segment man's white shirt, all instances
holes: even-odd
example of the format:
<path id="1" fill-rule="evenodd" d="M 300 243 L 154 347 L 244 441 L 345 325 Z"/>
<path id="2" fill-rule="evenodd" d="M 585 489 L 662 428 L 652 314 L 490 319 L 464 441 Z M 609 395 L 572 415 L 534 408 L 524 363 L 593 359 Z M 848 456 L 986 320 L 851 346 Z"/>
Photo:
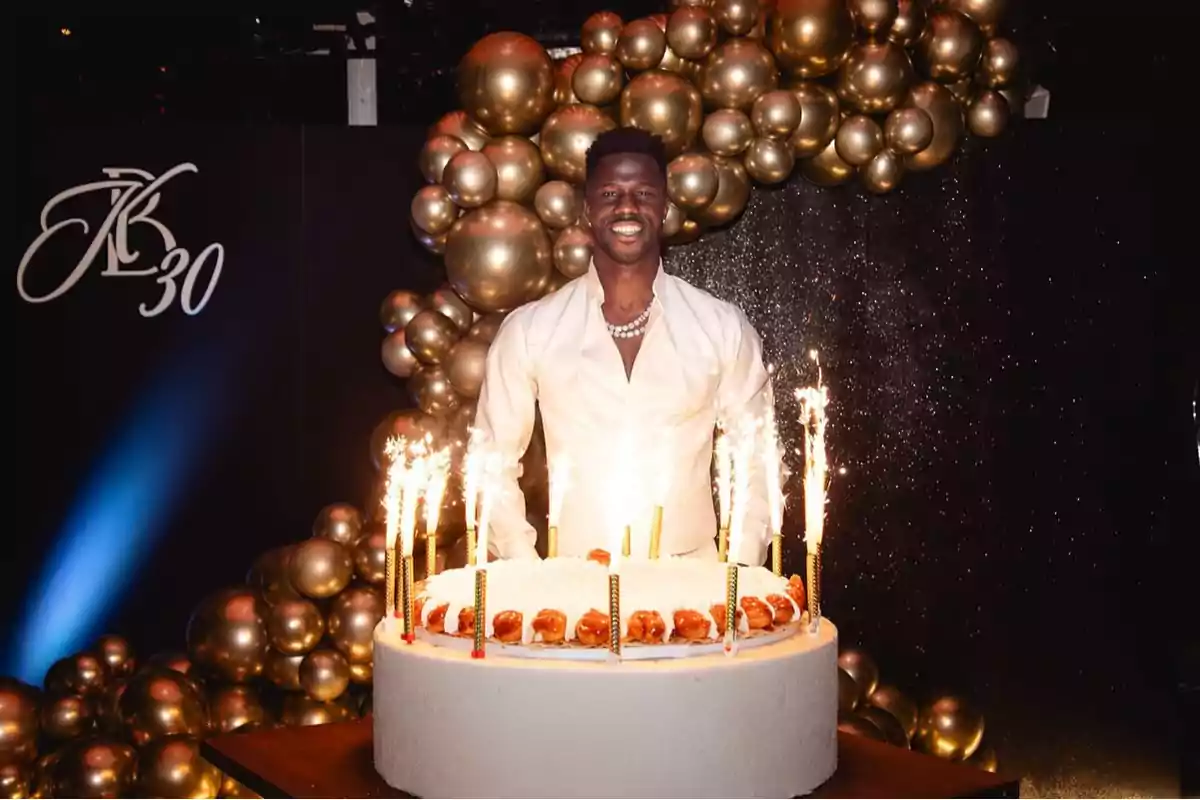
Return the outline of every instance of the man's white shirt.
<path id="1" fill-rule="evenodd" d="M 663 271 L 661 264 L 653 285 L 654 298 L 646 332 L 629 378 L 602 313 L 604 292 L 594 267 L 552 294 L 514 310 L 505 318 L 488 352 L 485 377 L 478 402 L 475 430 L 500 464 L 499 481 L 491 511 L 489 547 L 501 558 L 536 558 L 536 530 L 527 522 L 525 500 L 518 485 L 519 460 L 530 442 L 536 405 L 540 406 L 551 473 L 566 466 L 566 484 L 558 526 L 559 556 L 583 556 L 596 547 L 612 551 L 629 524 L 634 554 L 647 551 L 654 506 L 663 506 L 660 554 L 714 555 L 717 526 L 711 475 L 715 426 L 766 419 L 773 406 L 772 382 L 763 363 L 761 339 L 739 308 Z M 743 544 L 730 558 L 744 564 L 762 565 L 770 538 L 766 474 L 761 457 L 751 459 Z"/>

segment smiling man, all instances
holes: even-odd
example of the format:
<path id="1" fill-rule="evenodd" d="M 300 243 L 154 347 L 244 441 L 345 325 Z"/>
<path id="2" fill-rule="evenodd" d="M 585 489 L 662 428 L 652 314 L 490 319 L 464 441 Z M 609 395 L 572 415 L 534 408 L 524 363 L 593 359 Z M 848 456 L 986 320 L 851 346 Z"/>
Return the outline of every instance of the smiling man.
<path id="1" fill-rule="evenodd" d="M 760 339 L 739 308 L 662 271 L 662 229 L 668 206 L 665 153 L 661 139 L 637 129 L 619 128 L 599 136 L 588 151 L 584 210 L 595 243 L 589 272 L 544 298 L 514 310 L 503 323 L 489 351 L 474 427 L 504 464 L 501 487 L 492 512 L 489 543 L 499 558 L 537 558 L 535 529 L 526 520 L 525 500 L 518 486 L 518 462 L 531 438 L 536 406 L 540 406 L 551 470 L 566 466 L 568 478 L 558 523 L 560 556 L 583 556 L 596 547 L 612 551 L 625 525 L 631 526 L 633 553 L 646 552 L 654 506 L 663 507 L 661 554 L 717 559 L 717 518 L 710 479 L 715 426 L 763 418 L 773 405 L 771 382 L 763 363 Z M 765 561 L 769 539 L 765 473 L 757 457 L 751 468 L 744 545 L 730 560 L 759 566 Z"/>

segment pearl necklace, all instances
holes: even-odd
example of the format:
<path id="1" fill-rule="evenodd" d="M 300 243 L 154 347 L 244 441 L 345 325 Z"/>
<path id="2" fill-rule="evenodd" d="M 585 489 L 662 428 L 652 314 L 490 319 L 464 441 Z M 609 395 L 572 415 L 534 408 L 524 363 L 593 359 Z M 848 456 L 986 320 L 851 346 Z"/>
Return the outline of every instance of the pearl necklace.
<path id="1" fill-rule="evenodd" d="M 606 325 L 613 338 L 620 339 L 626 339 L 635 338 L 642 335 L 648 326 L 649 318 L 653 303 L 653 299 L 651 302 L 641 314 L 630 322 L 619 325 L 614 325 L 606 321 Z"/>

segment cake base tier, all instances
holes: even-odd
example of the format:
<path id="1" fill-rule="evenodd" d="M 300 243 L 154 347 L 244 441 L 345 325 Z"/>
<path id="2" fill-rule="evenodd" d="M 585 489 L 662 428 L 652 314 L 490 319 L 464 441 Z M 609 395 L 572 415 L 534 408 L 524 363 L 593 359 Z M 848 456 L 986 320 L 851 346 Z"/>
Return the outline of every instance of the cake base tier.
<path id="1" fill-rule="evenodd" d="M 824 619 L 817 634 L 799 633 L 778 643 L 725 655 L 613 663 L 534 660 L 491 656 L 475 660 L 468 652 L 403 640 L 398 626 L 382 621 L 374 633 L 374 758 L 376 770 L 393 787 L 420 797 L 643 798 L 793 797 L 811 792 L 832 776 L 837 764 L 837 630 Z"/>

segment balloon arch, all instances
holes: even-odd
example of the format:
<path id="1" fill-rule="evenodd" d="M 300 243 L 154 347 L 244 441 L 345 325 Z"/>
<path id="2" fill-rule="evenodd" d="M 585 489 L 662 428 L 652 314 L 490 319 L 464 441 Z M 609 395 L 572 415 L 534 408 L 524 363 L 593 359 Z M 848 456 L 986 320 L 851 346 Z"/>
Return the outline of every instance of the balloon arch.
<path id="1" fill-rule="evenodd" d="M 400 289 L 382 304 L 383 364 L 408 383 L 418 408 L 394 412 L 376 426 L 369 446 L 378 467 L 389 436 L 428 435 L 461 459 L 490 343 L 504 314 L 585 272 L 592 252 L 580 194 L 586 149 L 597 135 L 620 124 L 641 127 L 661 136 L 668 147 L 669 243 L 683 245 L 738 219 L 755 184 L 781 184 L 794 174 L 826 188 L 858 179 L 869 193 L 892 192 L 907 172 L 934 169 L 951 158 L 965 135 L 998 136 L 1022 98 L 1015 90 L 1018 49 L 999 35 L 1004 0 L 682 0 L 668 13 L 626 22 L 610 11 L 593 14 L 581 27 L 582 51 L 556 60 L 534 39 L 514 31 L 489 34 L 471 47 L 459 67 L 459 109 L 434 123 L 418 159 L 426 183 L 411 201 L 411 227 L 425 248 L 444 257 L 448 283 L 428 296 Z M 186 626 L 187 652 L 160 653 L 140 662 L 123 637 L 109 635 L 52 666 L 41 689 L 0 677 L 0 785 L 7 796 L 254 796 L 200 757 L 198 741 L 203 735 L 277 725 L 311 725 L 353 718 L 371 711 L 373 629 L 383 613 L 385 535 L 379 518 L 381 481 L 366 501 L 367 515 L 348 503 L 329 504 L 316 516 L 311 538 L 260 555 L 241 586 L 219 589 L 201 602 Z M 840 653 L 840 729 L 996 770 L 996 752 L 982 743 L 985 719 L 964 698 L 948 695 L 918 705 L 893 684 L 882 682 L 878 666 L 860 649 Z M 464 562 L 462 492 L 450 489 L 437 531 L 441 558 L 451 567 Z M 530 466 L 545 462 L 535 436 L 522 482 L 528 494 L 545 484 Z"/>

